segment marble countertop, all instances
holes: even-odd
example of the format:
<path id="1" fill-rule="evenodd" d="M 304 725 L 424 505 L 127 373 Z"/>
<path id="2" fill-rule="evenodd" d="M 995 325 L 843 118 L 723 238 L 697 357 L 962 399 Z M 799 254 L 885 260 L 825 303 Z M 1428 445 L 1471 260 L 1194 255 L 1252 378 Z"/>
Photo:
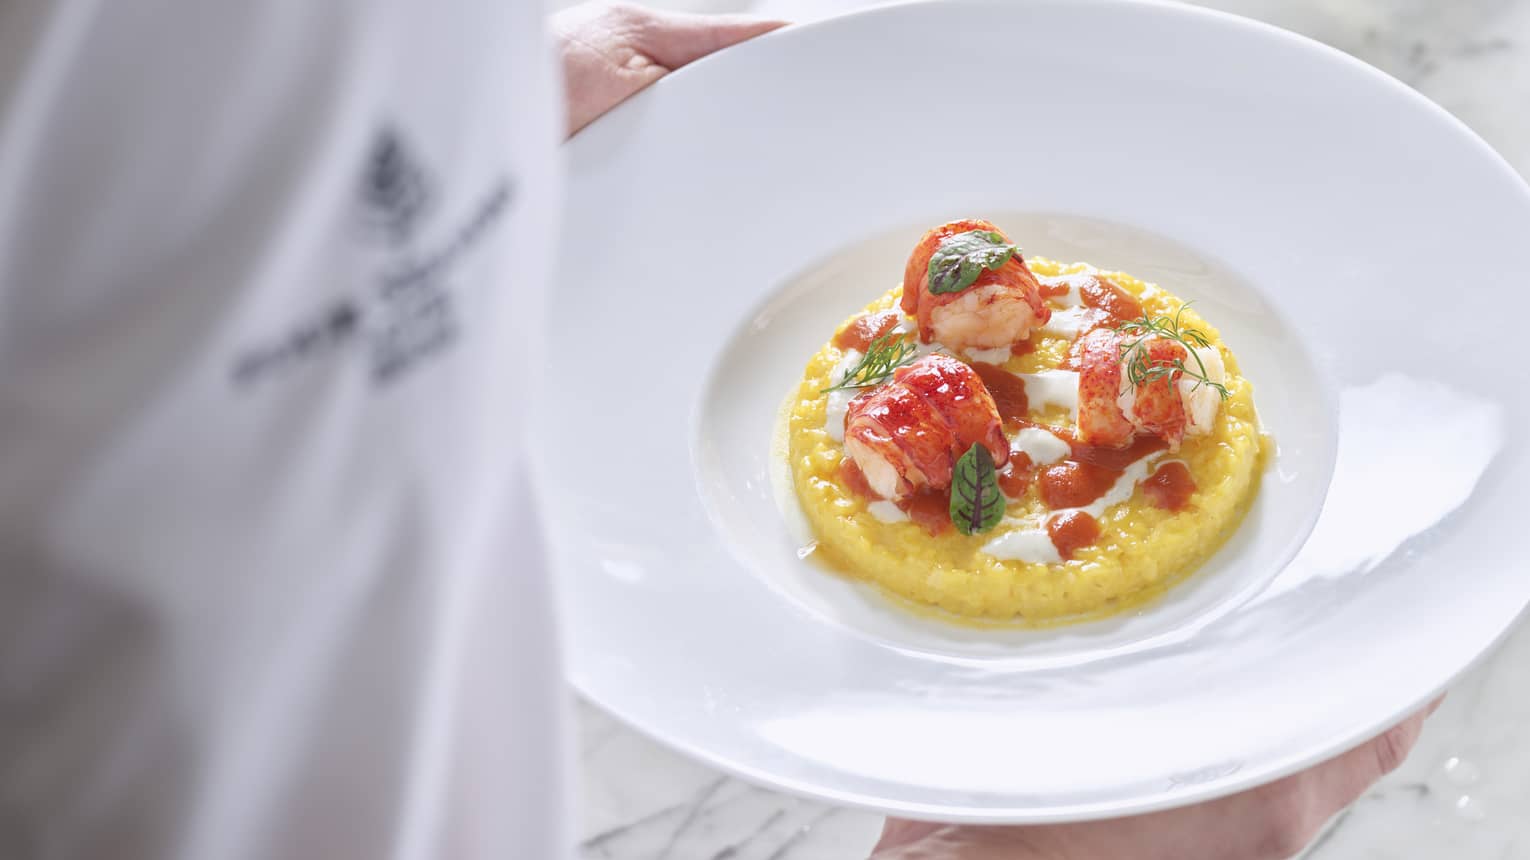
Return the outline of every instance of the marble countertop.
<path id="1" fill-rule="evenodd" d="M 1530 857 L 1530 641 L 1530 624 L 1524 624 L 1492 655 L 1460 681 L 1429 725 L 1411 760 L 1340 817 L 1305 857 L 1311 860 L 1523 860 Z M 880 816 L 821 805 L 747 785 L 657 746 L 591 706 L 580 704 L 582 855 L 587 860 L 858 860 L 865 857 L 880 828 Z M 1202 4 L 1267 21 L 1331 44 L 1385 70 L 1444 106 L 1483 136 L 1523 174 L 1530 177 L 1530 0 L 1209 0 Z M 650 5 L 701 11 L 759 10 L 793 20 L 805 20 L 867 3 L 848 0 L 649 0 Z"/>

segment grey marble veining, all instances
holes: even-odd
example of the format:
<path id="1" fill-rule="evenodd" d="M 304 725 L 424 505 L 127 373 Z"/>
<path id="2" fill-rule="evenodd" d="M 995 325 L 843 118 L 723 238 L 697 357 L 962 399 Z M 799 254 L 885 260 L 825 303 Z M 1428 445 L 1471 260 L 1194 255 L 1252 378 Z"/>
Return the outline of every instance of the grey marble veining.
<path id="1" fill-rule="evenodd" d="M 880 816 L 834 808 L 754 787 L 662 749 L 590 706 L 581 706 L 581 731 L 584 819 L 581 849 L 584 860 L 824 860 L 865 857 L 880 827 Z"/>
<path id="2" fill-rule="evenodd" d="M 1430 724 L 1411 760 L 1345 813 L 1306 856 L 1312 860 L 1530 860 L 1530 626 L 1522 625 L 1494 654 L 1461 680 Z M 828 807 L 749 786 L 661 748 L 586 705 L 580 712 L 583 858 L 595 860 L 856 860 L 866 855 L 881 825 L 878 816 Z M 1422 92 L 1474 128 L 1523 174 L 1530 177 L 1530 0 L 1212 0 L 1203 4 L 1266 21 L 1311 36 L 1372 63 Z M 651 4 L 700 11 L 735 11 L 754 7 L 798 21 L 865 3 L 845 0 L 652 0 Z"/>
<path id="3" fill-rule="evenodd" d="M 1415 88 L 1465 122 L 1492 145 L 1524 175 L 1530 175 L 1530 29 L 1530 3 L 1525 0 L 1318 0 L 1214 0 L 1198 4 L 1262 20 L 1303 34 L 1357 56 Z"/>

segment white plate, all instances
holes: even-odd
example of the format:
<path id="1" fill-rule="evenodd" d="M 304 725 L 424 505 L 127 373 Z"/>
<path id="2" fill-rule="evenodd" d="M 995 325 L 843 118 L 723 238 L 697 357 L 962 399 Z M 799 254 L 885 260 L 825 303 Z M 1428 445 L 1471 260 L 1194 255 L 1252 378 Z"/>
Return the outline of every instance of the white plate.
<path id="1" fill-rule="evenodd" d="M 571 679 L 584 694 L 655 738 L 752 780 L 845 804 L 940 820 L 1061 821 L 1145 811 L 1247 788 L 1336 753 L 1421 705 L 1494 643 L 1530 599 L 1523 540 L 1530 503 L 1522 324 L 1530 315 L 1530 193 L 1509 167 L 1458 122 L 1395 81 L 1351 58 L 1279 30 L 1186 6 L 1100 0 L 967 2 L 890 7 L 776 33 L 684 69 L 591 127 L 570 145 L 570 206 L 536 443 L 554 566 L 565 588 Z M 807 360 L 841 319 L 890 286 L 922 227 L 963 216 L 992 218 L 1032 253 L 1128 270 L 1196 300 L 1238 353 L 1279 450 L 1256 507 L 1235 541 L 1171 596 L 1124 619 L 1047 632 L 975 631 L 915 617 L 796 558 L 803 537 L 792 505 L 780 506 L 770 441 L 777 409 Z"/>

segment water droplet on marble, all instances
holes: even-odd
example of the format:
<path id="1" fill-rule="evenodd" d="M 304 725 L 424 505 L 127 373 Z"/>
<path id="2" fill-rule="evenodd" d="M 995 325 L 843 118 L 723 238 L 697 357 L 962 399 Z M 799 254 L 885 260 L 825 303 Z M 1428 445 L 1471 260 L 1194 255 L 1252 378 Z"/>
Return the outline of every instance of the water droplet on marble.
<path id="1" fill-rule="evenodd" d="M 1480 801 L 1469 795 L 1463 795 L 1457 799 L 1455 806 L 1456 811 L 1459 816 L 1469 821 L 1480 822 L 1487 818 L 1486 810 Z"/>
<path id="2" fill-rule="evenodd" d="M 1474 763 L 1454 756 L 1445 761 L 1443 769 L 1448 779 L 1452 784 L 1464 787 L 1476 784 L 1481 779 L 1481 771 Z"/>

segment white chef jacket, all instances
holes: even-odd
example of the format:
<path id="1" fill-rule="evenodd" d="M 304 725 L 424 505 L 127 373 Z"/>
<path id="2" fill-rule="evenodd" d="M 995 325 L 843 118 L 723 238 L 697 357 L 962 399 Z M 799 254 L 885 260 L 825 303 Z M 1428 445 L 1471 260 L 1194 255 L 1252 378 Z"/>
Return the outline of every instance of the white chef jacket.
<path id="1" fill-rule="evenodd" d="M 560 687 L 546 585 L 522 463 L 522 425 L 556 220 L 559 100 L 538 4 L 524 0 L 18 0 L 0 5 L 0 858 L 147 860 L 489 860 L 546 860 L 567 856 Z"/>

